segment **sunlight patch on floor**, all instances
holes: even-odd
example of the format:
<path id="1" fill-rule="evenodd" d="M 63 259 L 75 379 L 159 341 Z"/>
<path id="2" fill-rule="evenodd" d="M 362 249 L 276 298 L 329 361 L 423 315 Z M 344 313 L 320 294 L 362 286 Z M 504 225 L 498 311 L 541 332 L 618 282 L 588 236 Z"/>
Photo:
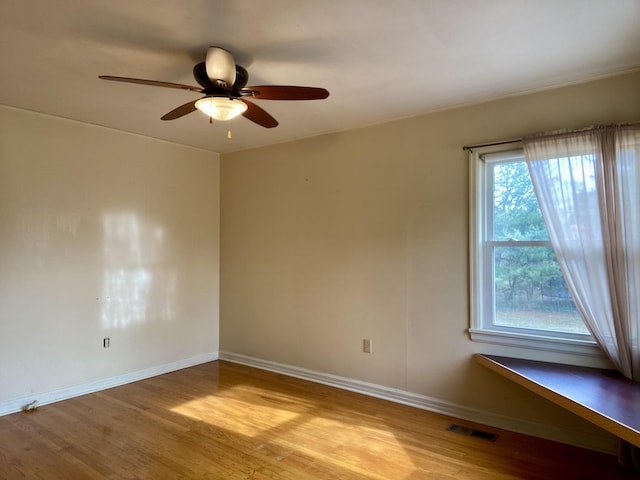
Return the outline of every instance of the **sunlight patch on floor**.
<path id="1" fill-rule="evenodd" d="M 228 398 L 220 398 L 216 396 L 208 396 L 202 399 L 187 402 L 170 410 L 174 412 L 248 437 L 258 437 L 266 431 L 276 428 L 281 424 L 295 420 L 299 414 L 285 409 L 256 405 L 247 401 Z"/>
<path id="2" fill-rule="evenodd" d="M 402 444 L 385 424 L 369 418 L 366 422 L 355 419 L 350 423 L 318 415 L 320 407 L 307 399 L 298 399 L 292 396 L 286 396 L 246 385 L 236 385 L 226 389 L 218 395 L 211 395 L 176 406 L 171 411 L 208 424 L 237 435 L 255 440 L 256 451 L 262 451 L 262 446 L 270 445 L 265 451 L 278 452 L 271 457 L 274 461 L 283 462 L 313 459 L 324 464 L 334 465 L 337 470 L 347 470 L 374 479 L 386 480 L 390 478 L 409 478 L 416 470 L 416 466 Z M 380 456 L 393 460 L 394 471 L 378 472 L 369 470 Z M 258 397 L 262 403 L 268 398 L 274 405 L 256 404 L 252 399 Z"/>

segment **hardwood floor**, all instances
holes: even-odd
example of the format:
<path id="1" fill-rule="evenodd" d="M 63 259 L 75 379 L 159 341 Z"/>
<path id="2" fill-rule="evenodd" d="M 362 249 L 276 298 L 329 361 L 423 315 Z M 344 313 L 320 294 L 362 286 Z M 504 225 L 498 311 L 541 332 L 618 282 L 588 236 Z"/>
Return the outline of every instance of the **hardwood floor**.
<path id="1" fill-rule="evenodd" d="M 446 480 L 475 479 L 609 479 L 634 478 L 619 466 L 615 457 L 453 419 L 402 405 L 227 362 L 217 361 L 104 391 L 45 406 L 32 413 L 22 413 L 0 417 L 0 479 L 24 479 L 278 479 L 291 480 L 314 479 Z M 498 434 L 496 441 L 450 432 L 446 428 L 453 423 Z"/>

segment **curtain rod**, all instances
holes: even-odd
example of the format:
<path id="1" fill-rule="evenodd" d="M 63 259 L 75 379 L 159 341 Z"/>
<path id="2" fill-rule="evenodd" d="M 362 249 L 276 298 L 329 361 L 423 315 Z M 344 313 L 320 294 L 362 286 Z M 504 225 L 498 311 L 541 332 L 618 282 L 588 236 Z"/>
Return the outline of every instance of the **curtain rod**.
<path id="1" fill-rule="evenodd" d="M 501 145 L 517 142 L 522 141 L 521 137 L 518 139 L 514 139 L 491 143 L 479 144 L 468 146 L 464 146 L 462 147 L 463 151 L 470 151 L 472 152 L 474 148 L 478 148 L 485 147 Z"/>
<path id="2" fill-rule="evenodd" d="M 611 125 L 595 125 L 579 130 L 560 130 L 556 132 L 551 132 L 544 135 L 550 138 L 576 134 L 582 132 L 597 129 L 595 128 L 626 127 L 635 127 L 640 126 L 640 122 L 630 122 L 626 123 Z M 474 148 L 478 148 L 501 145 L 522 141 L 522 137 L 517 139 L 508 140 L 497 142 L 480 144 L 462 147 L 463 151 L 468 151 L 472 152 Z"/>

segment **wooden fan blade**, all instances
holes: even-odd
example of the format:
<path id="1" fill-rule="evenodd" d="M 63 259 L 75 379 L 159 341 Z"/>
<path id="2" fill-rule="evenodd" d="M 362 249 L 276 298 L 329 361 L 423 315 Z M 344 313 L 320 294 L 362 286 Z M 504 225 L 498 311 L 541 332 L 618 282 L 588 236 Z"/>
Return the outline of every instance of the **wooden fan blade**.
<path id="1" fill-rule="evenodd" d="M 178 107 L 167 113 L 160 118 L 163 120 L 172 120 L 176 119 L 193 112 L 197 109 L 195 105 L 197 100 L 195 100 L 184 104 Z"/>
<path id="2" fill-rule="evenodd" d="M 273 100 L 305 100 L 324 99 L 329 96 L 329 92 L 323 88 L 296 86 L 274 85 L 266 85 L 264 86 L 253 86 L 242 89 L 242 94 L 258 99 Z"/>
<path id="3" fill-rule="evenodd" d="M 203 93 L 203 88 L 188 85 L 169 82 L 124 77 L 102 75 L 98 77 L 101 79 L 121 82 L 138 84 L 154 86 L 188 90 Z"/>
<path id="4" fill-rule="evenodd" d="M 257 105 L 244 99 L 241 100 L 247 104 L 248 108 L 242 115 L 246 118 L 266 128 L 273 128 L 278 125 L 278 121 L 263 109 Z"/>

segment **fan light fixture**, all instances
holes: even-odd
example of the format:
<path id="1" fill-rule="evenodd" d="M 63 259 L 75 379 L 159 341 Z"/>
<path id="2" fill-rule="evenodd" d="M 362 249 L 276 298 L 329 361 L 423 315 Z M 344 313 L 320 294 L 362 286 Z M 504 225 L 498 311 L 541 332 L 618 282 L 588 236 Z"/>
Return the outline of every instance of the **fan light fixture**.
<path id="1" fill-rule="evenodd" d="M 222 97 L 205 97 L 195 102 L 195 107 L 210 117 L 216 120 L 221 121 L 231 120 L 233 118 L 245 112 L 248 108 L 247 104 L 237 99 Z"/>

